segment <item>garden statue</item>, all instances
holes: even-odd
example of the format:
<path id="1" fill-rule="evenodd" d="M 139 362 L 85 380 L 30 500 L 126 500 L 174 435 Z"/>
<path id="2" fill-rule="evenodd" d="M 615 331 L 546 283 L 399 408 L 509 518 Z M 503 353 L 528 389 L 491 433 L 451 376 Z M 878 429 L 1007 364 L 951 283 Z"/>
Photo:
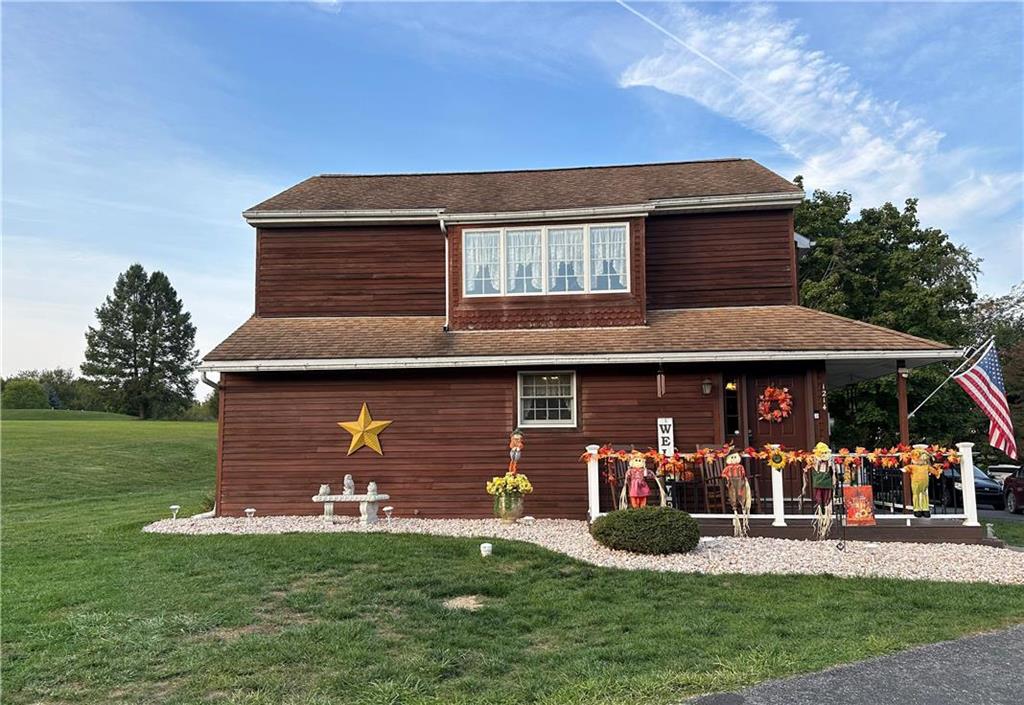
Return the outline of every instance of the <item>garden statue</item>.
<path id="1" fill-rule="evenodd" d="M 355 487 L 353 479 L 351 474 L 345 474 L 343 482 L 343 495 L 351 495 L 355 494 Z"/>
<path id="2" fill-rule="evenodd" d="M 834 475 L 831 450 L 825 442 L 820 442 L 815 445 L 810 465 L 805 469 L 805 473 L 810 472 L 815 510 L 814 531 L 815 535 L 819 540 L 827 537 L 831 530 L 833 519 L 833 497 Z"/>
<path id="3" fill-rule="evenodd" d="M 734 536 L 741 537 L 747 536 L 749 527 L 749 515 L 751 507 L 751 494 L 746 472 L 739 452 L 733 450 L 726 456 L 726 465 L 722 472 L 722 476 L 726 483 L 729 501 L 733 512 L 733 520 Z"/>
<path id="4" fill-rule="evenodd" d="M 376 498 L 378 494 L 377 490 L 377 486 L 376 482 L 372 481 L 368 483 L 366 492 L 367 498 L 371 501 Z"/>
<path id="5" fill-rule="evenodd" d="M 509 452 L 510 460 L 508 468 L 508 472 L 512 474 L 516 474 L 518 470 L 518 462 L 521 457 L 522 450 L 524 446 L 524 436 L 522 431 L 517 428 L 513 432 L 510 438 L 509 445 Z"/>
<path id="6" fill-rule="evenodd" d="M 910 474 L 913 503 L 913 513 L 915 517 L 930 518 L 929 481 L 929 476 L 933 474 L 937 477 L 941 474 L 941 470 L 932 466 L 930 456 L 924 444 L 914 446 L 911 452 L 911 464 L 902 468 L 902 472 Z"/>
<path id="7" fill-rule="evenodd" d="M 647 459 L 645 455 L 635 450 L 631 454 L 628 461 L 628 467 L 625 477 L 625 484 L 628 491 L 630 506 L 634 508 L 646 507 L 650 490 L 647 480 L 652 474 L 647 467 Z"/>
<path id="8" fill-rule="evenodd" d="M 321 484 L 318 492 L 316 496 L 327 496 L 331 494 L 331 489 L 329 484 Z"/>

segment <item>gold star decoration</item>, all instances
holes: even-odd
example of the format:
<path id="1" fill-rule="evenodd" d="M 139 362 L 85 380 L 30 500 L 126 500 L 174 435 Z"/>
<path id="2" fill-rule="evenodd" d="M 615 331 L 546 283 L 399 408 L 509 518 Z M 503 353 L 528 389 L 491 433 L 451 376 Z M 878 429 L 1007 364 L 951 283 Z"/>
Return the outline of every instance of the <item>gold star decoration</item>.
<path id="1" fill-rule="evenodd" d="M 358 420 L 347 422 L 337 422 L 341 427 L 353 435 L 347 454 L 350 455 L 360 448 L 365 445 L 373 450 L 379 455 L 383 455 L 378 435 L 391 424 L 391 420 L 374 421 L 371 416 L 366 403 L 364 401 Z"/>

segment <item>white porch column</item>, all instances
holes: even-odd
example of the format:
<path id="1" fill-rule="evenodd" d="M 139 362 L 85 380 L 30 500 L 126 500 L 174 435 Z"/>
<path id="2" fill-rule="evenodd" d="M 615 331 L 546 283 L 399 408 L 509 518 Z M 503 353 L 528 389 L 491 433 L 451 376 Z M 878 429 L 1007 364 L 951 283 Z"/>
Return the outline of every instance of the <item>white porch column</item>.
<path id="1" fill-rule="evenodd" d="M 784 488 L 782 470 L 778 470 L 772 469 L 772 503 L 774 519 L 772 525 L 782 527 L 788 526 L 785 521 Z"/>
<path id="2" fill-rule="evenodd" d="M 599 463 L 597 456 L 599 449 L 598 445 L 594 444 L 586 446 L 586 450 L 589 455 L 587 467 L 588 485 L 588 516 L 590 521 L 593 522 L 599 514 Z"/>
<path id="3" fill-rule="evenodd" d="M 965 515 L 964 526 L 976 527 L 980 526 L 977 509 L 974 478 L 973 454 L 972 449 L 974 444 L 970 442 L 956 443 L 960 456 L 960 473 Z"/>
<path id="4" fill-rule="evenodd" d="M 787 526 L 785 519 L 785 507 L 784 488 L 782 470 L 771 469 L 772 485 L 772 505 L 774 518 L 772 526 L 783 527 Z M 779 446 L 776 444 L 772 444 L 773 449 Z"/>

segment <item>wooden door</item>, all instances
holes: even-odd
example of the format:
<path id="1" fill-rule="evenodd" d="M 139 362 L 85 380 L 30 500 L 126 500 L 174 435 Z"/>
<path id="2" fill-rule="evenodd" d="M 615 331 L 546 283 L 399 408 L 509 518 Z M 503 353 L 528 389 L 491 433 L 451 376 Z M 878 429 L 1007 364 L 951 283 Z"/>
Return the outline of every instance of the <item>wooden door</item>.
<path id="1" fill-rule="evenodd" d="M 748 376 L 748 390 L 747 394 L 748 420 L 752 445 L 758 449 L 769 443 L 776 443 L 792 449 L 805 449 L 807 445 L 807 403 L 805 389 L 806 375 L 801 372 L 769 375 L 753 374 Z M 770 385 L 786 387 L 793 399 L 793 408 L 789 417 L 779 422 L 769 422 L 761 419 L 757 411 L 758 401 L 765 388 Z"/>
<path id="2" fill-rule="evenodd" d="M 789 449 L 807 449 L 808 423 L 806 375 L 802 371 L 772 375 L 754 374 L 748 376 L 747 403 L 749 428 L 753 446 L 759 449 L 770 443 L 780 444 Z M 759 397 L 768 385 L 786 387 L 792 397 L 793 407 L 790 416 L 779 422 L 769 422 L 760 418 L 757 409 Z M 790 466 L 783 474 L 784 482 L 784 497 L 795 498 L 800 494 L 803 480 L 799 467 Z M 764 497 L 770 497 L 772 493 L 771 477 L 767 470 L 767 465 L 762 463 L 763 472 L 759 478 L 759 489 Z"/>

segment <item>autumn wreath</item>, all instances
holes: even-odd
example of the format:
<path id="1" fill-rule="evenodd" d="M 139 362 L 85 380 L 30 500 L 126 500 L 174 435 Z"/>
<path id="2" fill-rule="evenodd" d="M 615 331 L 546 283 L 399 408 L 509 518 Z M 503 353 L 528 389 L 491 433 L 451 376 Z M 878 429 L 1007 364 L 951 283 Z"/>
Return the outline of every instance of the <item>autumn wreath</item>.
<path id="1" fill-rule="evenodd" d="M 793 404 L 792 396 L 786 387 L 779 387 L 769 384 L 758 398 L 758 404 L 757 408 L 760 419 L 770 422 L 778 423 L 791 415 Z"/>

